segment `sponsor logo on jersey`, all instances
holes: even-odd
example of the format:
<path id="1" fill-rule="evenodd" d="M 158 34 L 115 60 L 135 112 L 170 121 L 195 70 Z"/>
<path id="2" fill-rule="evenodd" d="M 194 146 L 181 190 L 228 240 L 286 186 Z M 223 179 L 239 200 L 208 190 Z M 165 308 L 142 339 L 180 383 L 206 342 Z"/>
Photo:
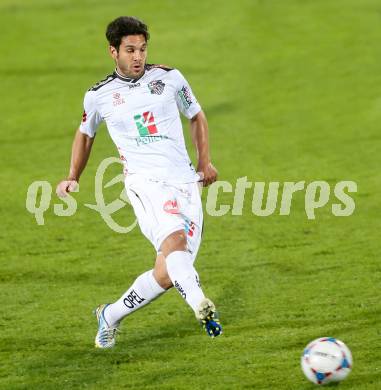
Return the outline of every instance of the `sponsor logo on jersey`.
<path id="1" fill-rule="evenodd" d="M 146 136 L 138 137 L 135 139 L 138 147 L 139 146 L 146 145 L 151 143 L 160 141 L 165 139 L 169 139 L 167 136 L 163 135 L 154 135 L 152 136 Z"/>
<path id="2" fill-rule="evenodd" d="M 123 302 L 125 305 L 127 307 L 131 309 L 135 307 L 145 301 L 145 299 L 141 297 L 137 294 L 135 290 L 131 290 L 131 292 L 124 298 Z"/>
<path id="3" fill-rule="evenodd" d="M 180 284 L 175 280 L 174 285 L 175 287 L 183 298 L 186 299 L 186 294 L 184 290 Z"/>
<path id="4" fill-rule="evenodd" d="M 125 103 L 125 100 L 121 97 L 120 93 L 115 92 L 114 94 L 113 92 L 113 105 L 116 106 L 120 105 Z"/>
<path id="5" fill-rule="evenodd" d="M 179 209 L 178 205 L 177 200 L 169 200 L 165 202 L 163 206 L 164 211 L 171 214 L 177 214 L 179 213 Z"/>
<path id="6" fill-rule="evenodd" d="M 179 92 L 178 90 L 178 95 L 180 98 L 185 109 L 187 109 L 191 106 L 192 102 L 191 94 L 189 89 L 187 86 L 183 86 Z"/>
<path id="7" fill-rule="evenodd" d="M 140 87 L 141 84 L 139 83 L 135 83 L 137 84 L 131 84 L 127 85 L 129 86 L 129 89 L 134 89 L 132 88 Z"/>
<path id="8" fill-rule="evenodd" d="M 85 123 L 87 119 L 87 114 L 84 109 L 82 116 L 82 123 Z"/>
<path id="9" fill-rule="evenodd" d="M 138 114 L 134 115 L 134 120 L 140 136 L 142 137 L 150 135 L 155 134 L 158 132 L 156 127 L 155 120 L 153 113 L 150 111 L 146 111 L 148 112 L 143 112 L 143 114 Z"/>
<path id="10" fill-rule="evenodd" d="M 148 87 L 151 93 L 151 94 L 155 94 L 160 95 L 162 94 L 164 90 L 165 84 L 162 80 L 154 80 L 149 83 L 148 82 Z"/>

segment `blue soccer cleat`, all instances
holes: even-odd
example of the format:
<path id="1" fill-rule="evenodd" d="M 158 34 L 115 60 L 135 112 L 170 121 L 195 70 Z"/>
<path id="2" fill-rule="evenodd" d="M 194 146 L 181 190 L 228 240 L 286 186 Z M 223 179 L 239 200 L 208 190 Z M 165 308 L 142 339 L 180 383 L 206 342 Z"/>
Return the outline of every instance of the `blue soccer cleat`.
<path id="1" fill-rule="evenodd" d="M 98 324 L 98 331 L 95 340 L 95 347 L 105 349 L 114 347 L 115 343 L 115 337 L 118 330 L 118 324 L 111 326 L 108 324 L 104 316 L 104 311 L 109 304 L 102 304 L 97 307 L 94 312 L 97 318 Z"/>
<path id="2" fill-rule="evenodd" d="M 220 323 L 218 314 L 216 310 L 215 306 L 211 300 L 207 298 L 202 300 L 196 313 L 196 317 L 199 321 L 202 326 L 210 337 L 216 337 L 222 334 L 222 327 Z"/>

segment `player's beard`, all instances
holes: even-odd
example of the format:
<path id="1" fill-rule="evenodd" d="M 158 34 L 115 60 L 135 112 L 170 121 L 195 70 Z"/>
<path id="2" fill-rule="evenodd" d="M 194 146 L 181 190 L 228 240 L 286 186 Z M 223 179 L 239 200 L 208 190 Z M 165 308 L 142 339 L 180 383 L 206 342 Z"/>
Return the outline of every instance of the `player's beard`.
<path id="1" fill-rule="evenodd" d="M 145 63 L 141 64 L 137 70 L 137 67 L 136 69 L 134 64 L 129 67 L 127 67 L 123 66 L 116 61 L 117 68 L 122 74 L 122 75 L 126 77 L 135 79 L 139 78 L 144 74 L 145 70 Z"/>
<path id="2" fill-rule="evenodd" d="M 145 69 L 145 65 L 144 64 L 140 65 L 138 69 L 136 69 L 136 72 L 134 68 L 134 78 L 140 78 L 144 73 Z"/>

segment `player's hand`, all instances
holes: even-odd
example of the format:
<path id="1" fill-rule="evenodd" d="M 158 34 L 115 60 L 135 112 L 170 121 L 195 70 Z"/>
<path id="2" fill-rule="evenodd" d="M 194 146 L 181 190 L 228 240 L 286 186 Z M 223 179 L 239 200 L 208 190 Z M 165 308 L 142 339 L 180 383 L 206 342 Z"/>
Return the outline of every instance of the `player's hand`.
<path id="1" fill-rule="evenodd" d="M 56 191 L 56 195 L 57 193 L 58 197 L 66 197 L 69 192 L 73 192 L 77 189 L 78 185 L 78 182 L 75 180 L 69 179 L 68 179 L 61 181 L 57 186 Z"/>
<path id="2" fill-rule="evenodd" d="M 198 167 L 197 168 L 197 172 L 202 180 L 200 180 L 203 184 L 203 186 L 207 186 L 211 184 L 217 180 L 218 173 L 216 168 L 215 168 L 211 162 L 206 163 L 208 164 L 203 165 L 199 163 Z"/>

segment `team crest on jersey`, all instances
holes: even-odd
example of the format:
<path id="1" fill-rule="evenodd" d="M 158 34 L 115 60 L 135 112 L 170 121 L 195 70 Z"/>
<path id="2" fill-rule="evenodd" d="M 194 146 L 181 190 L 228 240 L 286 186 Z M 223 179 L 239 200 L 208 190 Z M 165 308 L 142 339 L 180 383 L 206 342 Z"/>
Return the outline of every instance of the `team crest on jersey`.
<path id="1" fill-rule="evenodd" d="M 148 87 L 151 93 L 152 94 L 156 94 L 160 95 L 162 94 L 164 90 L 165 84 L 162 80 L 154 80 L 149 83 L 148 82 Z"/>

